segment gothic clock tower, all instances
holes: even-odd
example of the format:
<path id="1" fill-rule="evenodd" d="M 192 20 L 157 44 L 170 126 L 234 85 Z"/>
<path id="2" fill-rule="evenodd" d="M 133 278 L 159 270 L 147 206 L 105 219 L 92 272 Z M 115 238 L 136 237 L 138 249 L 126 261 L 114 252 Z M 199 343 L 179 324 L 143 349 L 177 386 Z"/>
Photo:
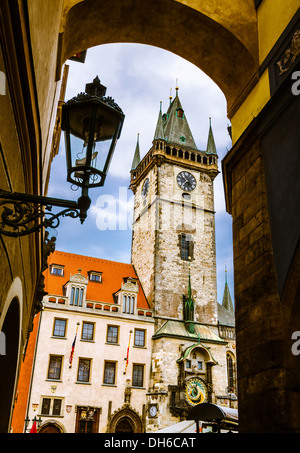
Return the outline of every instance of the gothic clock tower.
<path id="1" fill-rule="evenodd" d="M 218 173 L 218 157 L 210 123 L 206 150 L 202 151 L 197 148 L 176 88 L 176 97 L 170 103 L 168 110 L 163 114 L 161 105 L 159 113 L 152 147 L 141 161 L 140 157 L 139 140 L 138 140 L 132 166 L 130 187 L 135 195 L 132 244 L 132 261 L 157 320 L 158 328 L 167 317 L 183 320 L 186 312 L 185 305 L 189 290 L 189 282 L 192 282 L 190 291 L 194 302 L 193 315 L 195 322 L 217 325 L 217 298 L 215 236 L 215 222 L 213 182 Z"/>

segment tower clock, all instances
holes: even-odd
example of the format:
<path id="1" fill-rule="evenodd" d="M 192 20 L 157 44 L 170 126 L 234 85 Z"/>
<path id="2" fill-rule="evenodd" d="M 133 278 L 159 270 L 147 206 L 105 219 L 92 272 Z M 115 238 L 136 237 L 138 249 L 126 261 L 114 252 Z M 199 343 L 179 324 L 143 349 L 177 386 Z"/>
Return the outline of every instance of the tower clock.
<path id="1" fill-rule="evenodd" d="M 186 116 L 179 99 L 178 90 L 165 115 L 160 109 L 152 146 L 142 160 L 139 159 L 139 148 L 137 147 L 133 162 L 130 186 L 135 196 L 132 241 L 132 260 L 149 302 L 154 311 L 158 324 L 163 322 L 164 316 L 183 320 L 183 294 L 186 294 L 189 269 L 193 283 L 193 295 L 195 302 L 195 321 L 217 323 L 215 241 L 213 182 L 218 173 L 217 156 L 211 125 L 209 129 L 208 145 L 206 151 L 200 151 L 197 147 L 189 127 Z"/>

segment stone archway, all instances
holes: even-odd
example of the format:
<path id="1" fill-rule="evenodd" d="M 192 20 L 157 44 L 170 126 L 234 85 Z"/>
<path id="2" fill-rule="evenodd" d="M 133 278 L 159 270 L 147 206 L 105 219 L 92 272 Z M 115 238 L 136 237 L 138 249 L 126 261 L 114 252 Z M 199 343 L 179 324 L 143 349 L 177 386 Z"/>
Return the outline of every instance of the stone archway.
<path id="1" fill-rule="evenodd" d="M 47 434 L 57 433 L 60 434 L 64 432 L 63 428 L 56 422 L 46 422 L 38 431 L 38 433 Z"/>
<path id="2" fill-rule="evenodd" d="M 126 404 L 123 408 L 115 412 L 112 418 L 108 428 L 108 433 L 130 433 L 128 432 L 135 433 L 143 433 L 143 426 L 142 421 L 138 413 L 128 406 Z"/>
<path id="3" fill-rule="evenodd" d="M 123 417 L 117 422 L 115 430 L 115 433 L 133 433 L 134 431 L 134 429 L 132 425 L 132 421 L 127 417 Z"/>
<path id="4" fill-rule="evenodd" d="M 197 66 L 213 79 L 225 94 L 230 111 L 248 84 L 255 79 L 258 65 L 258 53 L 256 13 L 253 0 L 232 2 L 228 0 L 221 0 L 218 9 L 212 7 L 211 2 L 202 2 L 198 5 L 191 1 L 184 2 L 171 0 L 144 0 L 140 1 L 126 0 L 122 1 L 112 0 L 108 3 L 95 0 L 70 0 L 66 5 L 61 23 L 58 48 L 57 75 L 59 80 L 62 64 L 73 55 L 83 50 L 102 44 L 121 42 L 146 44 L 156 46 L 174 53 L 188 60 Z"/>

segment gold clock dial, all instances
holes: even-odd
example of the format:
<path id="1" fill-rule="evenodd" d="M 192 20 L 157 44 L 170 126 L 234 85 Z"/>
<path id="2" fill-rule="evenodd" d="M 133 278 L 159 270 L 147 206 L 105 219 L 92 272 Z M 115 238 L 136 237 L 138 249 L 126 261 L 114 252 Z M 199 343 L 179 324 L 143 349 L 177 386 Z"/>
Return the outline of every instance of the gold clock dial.
<path id="1" fill-rule="evenodd" d="M 194 406 L 195 405 L 203 403 L 207 401 L 207 389 L 206 385 L 204 381 L 198 378 L 190 378 L 186 383 L 185 396 L 186 400 L 189 404 Z"/>

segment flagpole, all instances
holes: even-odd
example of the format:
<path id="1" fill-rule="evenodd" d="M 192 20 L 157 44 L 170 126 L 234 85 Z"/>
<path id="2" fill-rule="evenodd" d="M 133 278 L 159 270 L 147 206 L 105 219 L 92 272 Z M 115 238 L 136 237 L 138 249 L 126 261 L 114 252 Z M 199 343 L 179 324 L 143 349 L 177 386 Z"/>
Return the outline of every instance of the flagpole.
<path id="1" fill-rule="evenodd" d="M 123 372 L 124 376 L 125 375 L 127 370 L 129 358 L 129 353 L 130 343 L 132 331 L 131 329 L 129 335 L 129 340 L 127 350 L 127 355 L 125 359 L 126 361 L 124 374 Z"/>
<path id="2" fill-rule="evenodd" d="M 69 362 L 69 368 L 72 368 L 73 357 L 75 348 L 76 341 L 78 330 L 78 328 L 80 324 L 78 321 L 77 326 L 75 336 L 73 341 L 70 355 Z"/>

